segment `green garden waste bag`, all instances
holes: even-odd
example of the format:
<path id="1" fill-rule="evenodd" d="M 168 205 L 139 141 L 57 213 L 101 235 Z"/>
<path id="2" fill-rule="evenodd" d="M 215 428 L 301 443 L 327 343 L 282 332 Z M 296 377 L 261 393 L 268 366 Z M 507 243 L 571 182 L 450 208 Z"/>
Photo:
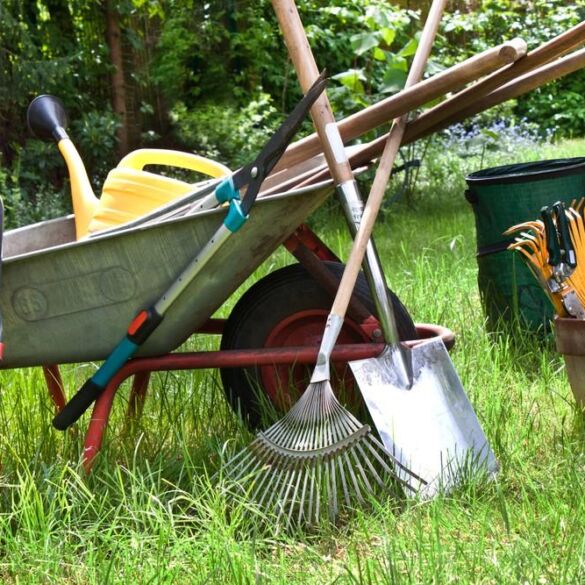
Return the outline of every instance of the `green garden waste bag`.
<path id="1" fill-rule="evenodd" d="M 500 330 L 503 325 L 516 321 L 532 330 L 543 328 L 547 329 L 554 314 L 553 309 L 535 278 L 518 255 L 506 249 L 513 240 L 503 235 L 504 231 L 515 224 L 540 218 L 540 208 L 561 201 L 568 203 L 585 195 L 585 157 L 550 160 L 502 166 L 481 170 L 466 177 L 468 188 L 465 194 L 474 211 L 477 236 L 478 283 L 489 330 Z"/>

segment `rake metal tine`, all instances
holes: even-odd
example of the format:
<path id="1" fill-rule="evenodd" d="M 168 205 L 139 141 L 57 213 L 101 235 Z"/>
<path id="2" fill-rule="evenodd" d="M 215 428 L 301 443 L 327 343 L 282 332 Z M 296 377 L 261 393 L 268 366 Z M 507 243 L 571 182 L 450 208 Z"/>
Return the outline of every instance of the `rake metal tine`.
<path id="1" fill-rule="evenodd" d="M 307 485 L 309 477 L 309 473 L 307 473 L 307 466 L 305 465 L 303 466 L 304 478 L 300 501 L 299 504 L 298 523 L 301 523 L 302 516 L 304 508 L 304 503 Z"/>
<path id="2" fill-rule="evenodd" d="M 332 522 L 336 516 L 338 512 L 337 499 L 337 488 L 335 474 L 335 468 L 334 461 L 330 460 L 328 463 L 329 469 L 329 474 L 331 491 L 330 500 L 329 498 L 330 506 L 330 518 Z"/>
<path id="3" fill-rule="evenodd" d="M 351 502 L 348 489 L 344 471 L 343 466 L 342 459 L 338 458 L 337 463 L 339 469 L 339 473 L 342 485 L 342 488 L 346 504 L 349 507 L 351 504 Z"/>
<path id="4" fill-rule="evenodd" d="M 298 475 L 297 480 L 294 491 L 292 496 L 287 519 L 287 527 L 291 527 L 291 522 L 294 511 L 294 506 L 296 501 L 299 488 L 302 479 L 304 474 L 304 470 L 302 464 L 298 471 Z"/>
<path id="5" fill-rule="evenodd" d="M 322 472 L 321 465 L 318 464 L 316 467 L 317 477 L 317 484 L 315 504 L 315 514 L 316 524 L 319 524 L 320 510 L 321 497 L 322 489 Z"/>
<path id="6" fill-rule="evenodd" d="M 345 462 L 356 494 L 356 496 L 360 504 L 364 504 L 364 500 L 361 493 L 354 471 L 353 467 L 349 459 L 347 451 L 345 451 L 344 454 Z"/>
<path id="7" fill-rule="evenodd" d="M 367 456 L 361 444 L 357 443 L 355 448 L 359 453 L 364 461 L 367 467 L 369 468 L 371 475 L 376 482 L 379 486 L 384 487 L 384 483 L 382 479 L 373 465 Z"/>
<path id="8" fill-rule="evenodd" d="M 280 479 L 284 472 L 284 466 L 276 472 L 272 474 L 266 474 L 269 475 L 269 480 L 263 491 L 260 499 L 257 504 L 258 507 L 262 507 L 264 501 L 267 496 L 271 494 L 270 498 L 266 503 L 266 509 L 269 509 L 270 504 L 273 497 L 276 492 L 277 488 L 273 489 L 268 488 L 273 485 L 278 486 Z"/>
<path id="9" fill-rule="evenodd" d="M 350 450 L 351 455 L 355 462 L 357 467 L 357 470 L 369 493 L 374 493 L 371 485 L 364 470 L 361 462 L 355 451 L 355 447 Z"/>
<path id="10" fill-rule="evenodd" d="M 288 500 L 288 496 L 294 482 L 295 477 L 297 474 L 297 470 L 293 468 L 288 475 L 279 495 L 276 501 L 276 505 L 279 510 L 276 521 L 278 524 L 286 508 L 286 504 Z M 283 495 L 283 492 L 285 487 L 287 488 Z"/>
<path id="11" fill-rule="evenodd" d="M 311 469 L 310 476 L 310 483 L 311 481 L 310 488 L 309 500 L 308 519 L 309 523 L 311 522 L 311 518 L 313 510 L 314 495 L 315 487 L 315 473 L 313 469 Z"/>
<path id="12" fill-rule="evenodd" d="M 268 510 L 278 509 L 277 522 L 280 520 L 282 506 L 285 500 L 283 497 L 285 490 L 290 483 L 290 479 L 294 474 L 294 469 L 287 469 L 281 476 L 279 483 L 272 492 L 266 504 Z"/>
<path id="13" fill-rule="evenodd" d="M 261 490 L 262 490 L 265 483 L 269 478 L 273 477 L 274 474 L 270 473 L 273 467 L 268 464 L 263 464 L 262 467 L 264 472 L 259 480 L 254 487 L 254 490 L 251 495 L 251 499 L 254 500 L 259 496 Z"/>
<path id="14" fill-rule="evenodd" d="M 243 460 L 248 462 L 240 471 L 237 475 L 233 469 L 230 474 L 233 476 L 235 481 L 239 480 L 245 476 L 250 474 L 251 472 L 255 472 L 257 468 L 263 465 L 265 463 L 259 458 L 254 458 L 253 453 L 249 451 L 249 455 Z M 239 464 L 238 467 L 242 467 Z"/>
<path id="15" fill-rule="evenodd" d="M 388 473 L 395 475 L 397 479 L 399 479 L 396 475 L 395 470 L 391 470 L 384 459 L 379 454 L 375 447 L 385 454 L 388 458 L 392 460 L 394 466 L 399 468 L 407 473 L 417 481 L 424 485 L 428 484 L 425 480 L 414 472 L 404 464 L 399 461 L 394 455 L 390 453 L 378 439 L 372 434 L 370 434 L 368 443 L 366 444 L 373 455 Z"/>
<path id="16" fill-rule="evenodd" d="M 241 460 L 236 466 L 232 468 L 230 474 L 233 475 L 236 470 L 247 460 L 252 458 L 252 453 L 249 447 L 248 449 L 242 450 L 226 463 L 225 467 L 229 469 L 236 461 Z"/>

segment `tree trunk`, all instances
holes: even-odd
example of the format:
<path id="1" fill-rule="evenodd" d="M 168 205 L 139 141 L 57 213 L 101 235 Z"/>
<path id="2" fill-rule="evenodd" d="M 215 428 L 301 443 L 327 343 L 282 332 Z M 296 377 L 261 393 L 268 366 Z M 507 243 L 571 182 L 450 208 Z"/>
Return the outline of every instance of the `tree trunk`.
<path id="1" fill-rule="evenodd" d="M 118 115 L 120 121 L 120 125 L 117 131 L 118 145 L 118 154 L 121 157 L 128 153 L 129 149 L 128 134 L 128 122 L 126 108 L 126 92 L 125 85 L 121 33 L 119 23 L 120 15 L 115 7 L 115 3 L 110 0 L 105 0 L 106 32 L 106 41 L 109 49 L 110 59 L 113 69 L 111 80 L 111 91 L 112 105 L 114 113 Z"/>

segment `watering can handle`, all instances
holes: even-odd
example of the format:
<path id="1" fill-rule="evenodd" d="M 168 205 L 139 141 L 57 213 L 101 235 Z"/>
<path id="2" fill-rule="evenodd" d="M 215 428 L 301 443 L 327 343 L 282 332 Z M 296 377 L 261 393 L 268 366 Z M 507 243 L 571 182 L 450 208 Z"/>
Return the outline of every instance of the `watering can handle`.
<path id="1" fill-rule="evenodd" d="M 144 166 L 153 164 L 177 167 L 195 171 L 208 175 L 215 178 L 219 178 L 231 174 L 231 169 L 220 163 L 196 154 L 179 151 L 163 149 L 138 149 L 125 156 L 118 164 L 118 168 L 128 168 L 138 170 L 142 170 Z"/>

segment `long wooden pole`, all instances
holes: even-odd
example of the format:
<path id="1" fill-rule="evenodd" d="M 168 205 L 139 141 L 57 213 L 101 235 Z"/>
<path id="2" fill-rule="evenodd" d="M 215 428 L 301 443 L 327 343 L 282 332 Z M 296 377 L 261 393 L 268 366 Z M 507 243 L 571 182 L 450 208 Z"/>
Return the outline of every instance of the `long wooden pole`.
<path id="1" fill-rule="evenodd" d="M 374 180 L 350 254 L 330 314 L 344 317 L 374 225 L 383 197 L 405 130 L 407 119 L 405 115 L 394 121 L 379 165 Z M 421 79 L 434 41 L 447 0 L 433 0 L 406 83 L 406 88 L 411 87 Z"/>
<path id="2" fill-rule="evenodd" d="M 585 48 L 541 67 L 528 73 L 481 98 L 460 108 L 447 118 L 440 118 L 436 110 L 432 109 L 408 124 L 402 144 L 406 145 L 474 115 L 506 101 L 517 97 L 549 82 L 574 72 L 585 67 Z M 353 168 L 368 163 L 379 156 L 383 149 L 388 134 L 356 149 L 357 150 L 349 159 Z M 326 169 L 317 169 L 306 183 L 312 183 L 327 176 Z M 429 124 L 429 118 L 434 122 Z"/>
<path id="3" fill-rule="evenodd" d="M 406 130 L 403 138 L 402 145 L 406 145 L 425 137 L 451 125 L 506 101 L 520 96 L 540 86 L 574 72 L 585 67 L 585 48 L 574 52 L 528 73 L 510 82 L 487 95 L 479 98 L 471 104 L 466 103 L 447 118 L 439 118 L 438 110 L 434 108 L 407 124 Z M 366 144 L 356 146 L 353 153 L 348 156 L 351 166 L 355 169 L 361 166 L 370 164 L 373 160 L 379 157 L 390 134 L 386 134 Z M 289 183 L 286 188 L 299 187 L 315 183 L 328 177 L 328 169 L 322 165 L 300 177 L 298 181 Z M 447 101 L 457 101 L 457 95 Z M 432 125 L 427 121 L 432 117 Z M 271 190 L 278 190 L 274 186 Z"/>
<path id="4" fill-rule="evenodd" d="M 344 143 L 348 142 L 371 130 L 450 92 L 457 90 L 471 82 L 520 59 L 526 54 L 527 48 L 525 41 L 521 39 L 514 39 L 487 50 L 444 71 L 371 106 L 338 122 L 337 126 Z M 290 167 L 323 151 L 319 135 L 315 133 L 290 145 L 274 171 Z"/>
<path id="5" fill-rule="evenodd" d="M 542 65 L 550 62 L 585 42 L 585 21 L 584 21 L 538 47 L 519 60 L 484 79 L 429 110 L 408 125 L 403 145 L 422 138 L 440 130 L 455 122 L 465 119 L 464 115 L 469 116 L 469 103 L 488 104 L 487 100 L 483 101 L 490 92 L 500 86 L 516 80 L 532 70 L 536 75 L 530 79 L 539 80 L 540 84 L 545 83 L 541 75 Z M 324 165 L 313 165 L 313 171 L 303 170 L 303 176 L 296 174 L 298 180 L 294 180 L 296 165 L 286 164 L 291 171 L 279 177 L 277 173 L 273 173 L 266 184 L 270 192 L 279 191 L 284 180 L 287 188 L 313 183 L 327 177 L 328 172 Z M 387 137 L 385 134 L 378 139 L 358 148 L 350 158 L 353 168 L 369 162 L 380 155 Z M 579 53 L 569 56 L 559 71 L 563 74 L 551 78 L 555 79 L 572 72 L 584 66 Z M 311 136 L 288 147 L 296 151 L 300 144 L 315 137 Z M 546 78 L 555 72 L 554 67 L 546 73 Z"/>
<path id="6" fill-rule="evenodd" d="M 565 54 L 576 47 L 585 43 L 585 21 L 552 39 L 530 52 L 525 57 L 498 71 L 459 93 L 451 99 L 439 104 L 418 118 L 417 125 L 417 138 L 434 132 L 445 127 L 450 124 L 449 120 L 454 119 L 459 112 L 483 99 L 493 91 L 546 64 Z"/>

